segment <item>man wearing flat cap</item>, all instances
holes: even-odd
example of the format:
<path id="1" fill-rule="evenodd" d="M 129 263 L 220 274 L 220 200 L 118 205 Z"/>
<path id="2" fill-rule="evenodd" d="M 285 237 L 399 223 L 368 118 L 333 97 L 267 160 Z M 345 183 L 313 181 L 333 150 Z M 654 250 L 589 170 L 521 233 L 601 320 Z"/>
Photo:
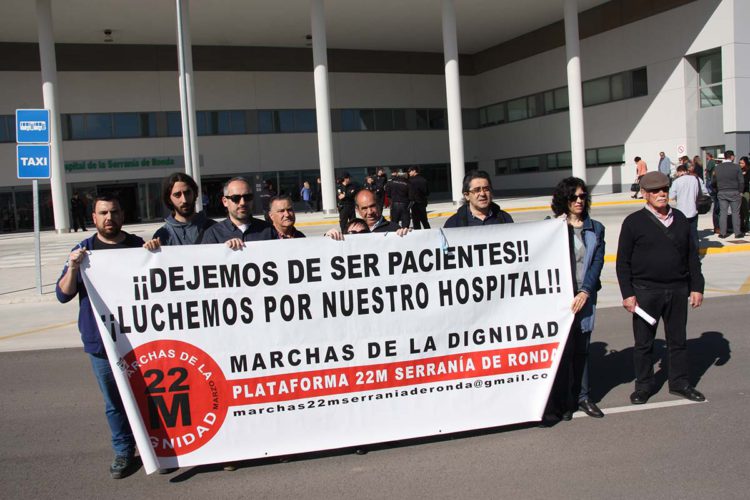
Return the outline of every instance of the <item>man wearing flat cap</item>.
<path id="1" fill-rule="evenodd" d="M 616 270 L 625 310 L 633 314 L 635 390 L 630 397 L 632 404 L 645 404 L 654 391 L 653 348 L 659 320 L 663 320 L 668 352 L 668 384 L 670 393 L 693 401 L 705 401 L 704 396 L 689 383 L 686 332 L 688 304 L 693 308 L 699 307 L 703 301 L 704 282 L 696 243 L 690 232 L 690 224 L 683 213 L 668 205 L 669 179 L 662 172 L 648 172 L 641 180 L 641 191 L 647 206 L 627 216 L 622 225 L 617 253 Z M 645 319 L 642 311 L 655 320 L 653 325 Z"/>

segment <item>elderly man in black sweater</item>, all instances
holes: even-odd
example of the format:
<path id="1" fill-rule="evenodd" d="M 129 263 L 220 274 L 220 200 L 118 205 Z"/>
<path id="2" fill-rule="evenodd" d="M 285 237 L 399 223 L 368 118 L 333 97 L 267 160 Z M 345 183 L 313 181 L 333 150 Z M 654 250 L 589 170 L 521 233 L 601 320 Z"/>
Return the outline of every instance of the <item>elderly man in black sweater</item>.
<path id="1" fill-rule="evenodd" d="M 704 401 L 705 397 L 689 384 L 686 332 L 688 301 L 693 308 L 699 307 L 703 299 L 704 283 L 696 243 L 690 236 L 690 227 L 685 215 L 668 205 L 668 193 L 669 179 L 661 172 L 650 172 L 641 178 L 641 191 L 647 203 L 643 209 L 633 213 L 624 220 L 620 235 L 617 255 L 616 270 L 625 309 L 633 314 L 635 389 L 630 397 L 632 404 L 645 404 L 653 392 L 653 346 L 659 318 L 664 320 L 669 359 L 669 374 L 668 381 L 670 393 L 695 401 Z M 641 316 L 643 311 L 656 320 L 653 325 Z"/>

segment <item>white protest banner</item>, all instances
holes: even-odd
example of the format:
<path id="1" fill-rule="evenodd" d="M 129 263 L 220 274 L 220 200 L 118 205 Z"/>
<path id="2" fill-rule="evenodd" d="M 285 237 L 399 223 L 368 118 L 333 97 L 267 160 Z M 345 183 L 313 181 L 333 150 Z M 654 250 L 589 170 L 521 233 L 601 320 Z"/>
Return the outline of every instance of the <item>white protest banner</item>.
<path id="1" fill-rule="evenodd" d="M 239 252 L 222 245 L 168 247 L 156 252 L 139 249 L 91 252 L 84 265 L 84 279 L 147 472 L 169 467 L 232 461 L 418 437 L 540 420 L 573 318 L 570 308 L 573 292 L 566 222 L 549 220 L 540 222 L 413 232 L 402 238 L 393 233 L 350 236 L 342 243 L 323 237 L 250 243 Z"/>

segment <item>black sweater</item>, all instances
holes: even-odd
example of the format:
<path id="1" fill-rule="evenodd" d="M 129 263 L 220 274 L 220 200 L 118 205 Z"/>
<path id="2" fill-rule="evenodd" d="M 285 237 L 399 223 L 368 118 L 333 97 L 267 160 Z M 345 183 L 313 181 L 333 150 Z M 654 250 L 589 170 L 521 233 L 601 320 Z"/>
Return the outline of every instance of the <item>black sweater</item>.
<path id="1" fill-rule="evenodd" d="M 619 239 L 616 266 L 616 270 L 622 297 L 627 298 L 635 295 L 634 286 L 653 288 L 676 288 L 687 286 L 690 291 L 703 292 L 705 283 L 701 271 L 701 266 L 696 245 L 690 234 L 689 224 L 685 216 L 679 211 L 673 209 L 674 219 L 668 229 L 647 209 L 645 208 L 629 215 L 623 222 Z"/>

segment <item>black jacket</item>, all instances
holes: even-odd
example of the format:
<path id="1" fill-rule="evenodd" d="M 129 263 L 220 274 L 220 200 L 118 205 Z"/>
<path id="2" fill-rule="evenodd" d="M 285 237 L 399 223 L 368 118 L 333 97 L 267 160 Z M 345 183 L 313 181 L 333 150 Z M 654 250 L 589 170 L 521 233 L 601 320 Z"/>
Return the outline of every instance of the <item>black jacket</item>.
<path id="1" fill-rule="evenodd" d="M 399 176 L 395 176 L 385 185 L 385 190 L 392 203 L 409 203 L 409 182 L 404 178 Z"/>
<path id="2" fill-rule="evenodd" d="M 416 203 L 427 204 L 429 193 L 429 189 L 427 181 L 422 175 L 417 175 L 409 179 L 409 200 Z"/>
<path id="3" fill-rule="evenodd" d="M 484 220 L 483 224 L 471 224 L 469 217 L 471 216 L 468 204 L 465 204 L 460 207 L 454 215 L 447 219 L 443 227 L 445 228 L 464 227 L 475 225 L 487 225 L 509 223 L 513 223 L 514 222 L 510 214 L 500 209 L 498 205 L 492 202 L 490 212 L 492 213 Z"/>
<path id="4" fill-rule="evenodd" d="M 233 238 L 238 238 L 244 241 L 260 241 L 272 239 L 270 231 L 263 231 L 270 226 L 267 222 L 251 217 L 247 229 L 243 232 L 231 222 L 229 218 L 213 225 L 205 231 L 202 242 L 204 244 L 223 243 Z"/>

